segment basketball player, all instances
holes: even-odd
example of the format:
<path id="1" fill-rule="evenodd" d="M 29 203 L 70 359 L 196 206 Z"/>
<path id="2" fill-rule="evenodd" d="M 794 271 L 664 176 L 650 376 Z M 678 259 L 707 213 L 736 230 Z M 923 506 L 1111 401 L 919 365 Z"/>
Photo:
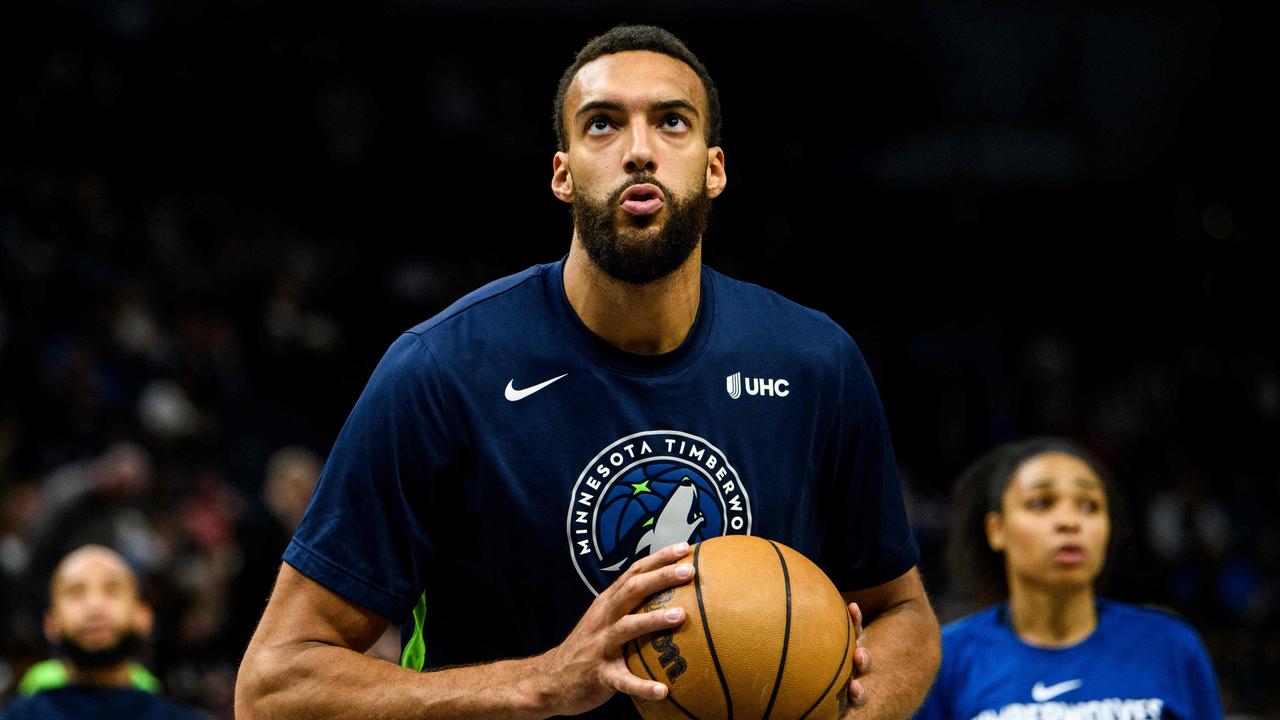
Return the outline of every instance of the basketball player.
<path id="1" fill-rule="evenodd" d="M 1099 598 L 1094 590 L 1110 546 L 1116 490 L 1092 455 L 1066 440 L 1047 438 L 1008 444 L 997 448 L 968 469 L 957 485 L 957 515 L 950 546 L 954 576 L 994 590 L 995 606 L 948 625 L 943 631 L 944 660 L 936 682 L 917 718 L 993 720 L 1006 717 L 1221 719 L 1223 714 L 1212 666 L 1193 628 L 1169 614 Z"/>
<path id="2" fill-rule="evenodd" d="M 691 580 L 690 543 L 732 532 L 778 539 L 814 559 L 868 618 L 848 695 L 850 717 L 906 717 L 923 698 L 938 663 L 937 626 L 916 570 L 918 550 L 907 523 L 883 409 L 865 363 L 850 337 L 823 315 L 702 266 L 701 241 L 711 202 L 727 185 L 716 89 L 702 65 L 673 35 L 654 27 L 619 27 L 591 41 L 565 72 L 554 105 L 560 148 L 552 163 L 551 192 L 573 207 L 574 230 L 567 257 L 484 286 L 392 343 L 338 438 L 240 671 L 236 707 L 240 718 L 536 718 L 587 713 L 599 718 L 636 717 L 625 695 L 663 699 L 666 685 L 630 674 L 622 658 L 626 641 L 683 623 L 682 611 L 629 615 L 650 593 Z M 405 622 L 403 663 L 421 674 L 360 656 L 390 622 Z"/>
<path id="3" fill-rule="evenodd" d="M 50 605 L 45 618 L 45 632 L 60 661 L 58 665 L 44 664 L 44 675 L 56 674 L 61 676 L 41 682 L 42 688 L 8 706 L 0 715 L 3 720 L 101 718 L 105 720 L 143 718 L 195 720 L 198 715 L 138 687 L 156 682 L 142 667 L 132 662 L 140 641 L 150 633 L 153 613 L 140 596 L 137 578 L 120 555 L 101 545 L 85 545 L 73 551 L 59 563 L 50 582 Z"/>

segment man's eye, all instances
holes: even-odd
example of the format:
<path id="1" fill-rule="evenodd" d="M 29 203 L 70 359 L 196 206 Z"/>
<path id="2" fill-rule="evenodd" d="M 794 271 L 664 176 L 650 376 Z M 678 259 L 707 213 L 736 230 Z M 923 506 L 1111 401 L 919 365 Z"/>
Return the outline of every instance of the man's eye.
<path id="1" fill-rule="evenodd" d="M 673 130 L 686 130 L 689 126 L 687 121 L 682 117 L 677 115 L 667 116 L 663 123 L 665 128 Z"/>
<path id="2" fill-rule="evenodd" d="M 612 126 L 611 122 L 606 118 L 602 117 L 597 117 L 590 120 L 587 125 L 587 132 L 590 134 L 601 134 L 607 132 Z"/>
<path id="3" fill-rule="evenodd" d="M 1081 500 L 1080 507 L 1086 512 L 1091 513 L 1095 513 L 1101 510 L 1101 503 L 1096 500 L 1090 499 Z"/>

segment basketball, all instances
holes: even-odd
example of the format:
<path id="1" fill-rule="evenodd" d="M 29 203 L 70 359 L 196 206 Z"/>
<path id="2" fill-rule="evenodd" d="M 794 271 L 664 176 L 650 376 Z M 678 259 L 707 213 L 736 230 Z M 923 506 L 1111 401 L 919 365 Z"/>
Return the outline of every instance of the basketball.
<path id="1" fill-rule="evenodd" d="M 707 720 L 725 718 L 748 720 L 830 720 L 838 717 L 846 705 L 855 647 L 852 622 L 846 604 L 830 579 L 809 559 L 783 544 L 754 536 L 723 536 L 694 545 L 691 558 L 696 571 L 692 582 L 652 595 L 636 612 L 680 605 L 686 610 L 686 621 L 674 631 L 654 633 L 627 644 L 625 652 L 629 669 L 637 676 L 665 683 L 671 691 L 663 701 L 632 697 L 640 714 L 648 720 Z"/>

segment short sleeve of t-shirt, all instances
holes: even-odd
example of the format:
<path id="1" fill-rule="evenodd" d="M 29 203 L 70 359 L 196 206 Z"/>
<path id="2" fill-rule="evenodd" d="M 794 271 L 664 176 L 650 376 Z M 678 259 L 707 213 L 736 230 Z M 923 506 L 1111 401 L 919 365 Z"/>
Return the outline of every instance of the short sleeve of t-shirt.
<path id="1" fill-rule="evenodd" d="M 899 475 L 884 410 L 868 366 L 852 338 L 840 330 L 839 358 L 840 376 L 838 387 L 843 406 L 835 427 L 835 466 L 831 474 L 836 484 L 827 524 L 833 541 L 824 544 L 823 565 L 841 591 L 864 589 L 898 578 L 919 562 L 919 551 L 907 519 Z"/>
<path id="2" fill-rule="evenodd" d="M 344 425 L 327 460 L 308 509 L 284 556 L 285 562 L 338 595 L 393 622 L 402 622 L 410 613 L 424 586 L 423 559 L 430 542 L 421 524 L 432 485 L 449 465 L 448 417 L 434 357 L 422 337 L 410 331 L 396 340 L 382 358 Z"/>
<path id="3" fill-rule="evenodd" d="M 1180 659 L 1182 687 L 1185 699 L 1190 708 L 1189 717 L 1212 720 L 1222 718 L 1224 713 L 1221 703 L 1221 697 L 1212 663 L 1196 631 L 1189 625 L 1179 622 L 1176 643 L 1178 647 L 1177 655 Z"/>

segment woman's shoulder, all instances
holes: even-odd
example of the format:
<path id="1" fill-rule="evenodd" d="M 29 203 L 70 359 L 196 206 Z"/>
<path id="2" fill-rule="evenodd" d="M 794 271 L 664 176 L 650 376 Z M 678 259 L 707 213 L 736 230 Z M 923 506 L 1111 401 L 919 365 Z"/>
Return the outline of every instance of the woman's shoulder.
<path id="1" fill-rule="evenodd" d="M 957 649 L 977 643 L 982 644 L 1006 637 L 1007 633 L 1000 619 L 1001 606 L 994 606 L 972 612 L 947 623 L 942 628 L 944 651 L 948 648 Z"/>
<path id="2" fill-rule="evenodd" d="M 1169 608 L 1151 605 L 1140 605 L 1100 598 L 1097 601 L 1099 616 L 1099 636 L 1105 643 L 1126 642 L 1125 638 L 1141 638 L 1145 643 L 1162 642 L 1183 647 L 1200 647 L 1199 634 L 1190 622 Z M 941 629 L 944 653 L 961 653 L 967 650 L 983 650 L 995 645 L 1018 644 L 1004 619 L 1005 605 L 999 604 L 966 615 L 948 623 Z"/>
<path id="3" fill-rule="evenodd" d="M 1153 629 L 1165 631 L 1184 631 L 1194 634 L 1195 630 L 1188 620 L 1171 608 L 1155 605 L 1136 604 L 1100 598 L 1098 604 L 1100 623 L 1122 624 L 1135 629 Z"/>
<path id="4" fill-rule="evenodd" d="M 1098 604 L 1100 626 L 1110 632 L 1119 632 L 1125 635 L 1135 636 L 1149 639 L 1162 638 L 1180 645 L 1200 646 L 1199 634 L 1188 620 L 1170 608 L 1154 605 L 1141 605 L 1100 598 Z"/>

